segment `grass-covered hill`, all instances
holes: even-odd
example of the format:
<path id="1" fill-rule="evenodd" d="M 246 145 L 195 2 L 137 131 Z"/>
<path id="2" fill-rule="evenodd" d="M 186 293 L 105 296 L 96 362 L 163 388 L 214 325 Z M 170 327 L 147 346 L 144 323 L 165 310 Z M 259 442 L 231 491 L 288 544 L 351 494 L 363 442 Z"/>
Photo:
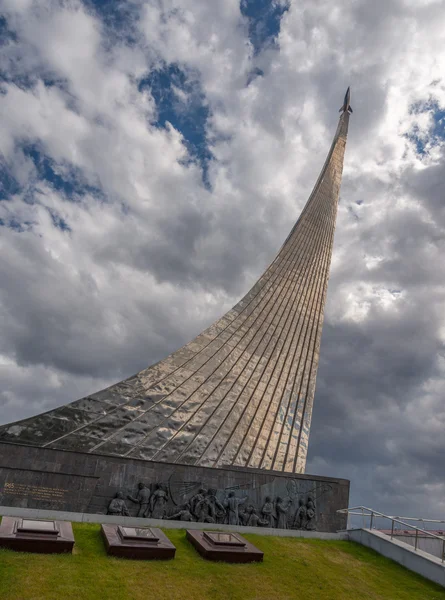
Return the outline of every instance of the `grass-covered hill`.
<path id="1" fill-rule="evenodd" d="M 209 562 L 201 558 L 187 541 L 184 530 L 166 530 L 166 534 L 177 547 L 176 559 L 169 561 L 134 561 L 108 557 L 105 552 L 98 525 L 86 524 L 73 524 L 76 542 L 74 555 L 44 555 L 17 553 L 0 548 L 0 600 L 195 600 L 199 599 L 222 600 L 311 600 L 315 599 L 332 600 L 445 600 L 445 590 L 366 548 L 352 542 L 245 535 L 248 539 L 265 553 L 264 562 L 242 565 Z"/>

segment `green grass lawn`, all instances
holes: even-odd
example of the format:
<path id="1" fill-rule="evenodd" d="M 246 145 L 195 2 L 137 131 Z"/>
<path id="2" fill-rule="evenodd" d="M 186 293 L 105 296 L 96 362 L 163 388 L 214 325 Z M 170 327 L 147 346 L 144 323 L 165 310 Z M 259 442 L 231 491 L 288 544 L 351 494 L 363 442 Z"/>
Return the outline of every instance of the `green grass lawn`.
<path id="1" fill-rule="evenodd" d="M 135 561 L 108 557 L 105 552 L 98 524 L 73 524 L 76 541 L 74 555 L 45 555 L 18 553 L 0 549 L 0 600 L 174 600 L 178 599 L 245 600 L 311 599 L 428 600 L 445 600 L 445 590 L 362 546 L 351 542 L 245 535 L 248 539 L 265 553 L 264 562 L 241 565 L 209 562 L 201 558 L 186 540 L 184 530 L 167 530 L 166 533 L 177 548 L 176 558 L 171 561 Z"/>

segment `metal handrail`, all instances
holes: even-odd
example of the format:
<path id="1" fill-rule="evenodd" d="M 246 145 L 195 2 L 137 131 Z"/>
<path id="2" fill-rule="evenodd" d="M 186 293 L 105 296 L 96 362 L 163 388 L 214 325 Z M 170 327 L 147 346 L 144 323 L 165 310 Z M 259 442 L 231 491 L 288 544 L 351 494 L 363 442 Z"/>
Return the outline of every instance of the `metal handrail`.
<path id="1" fill-rule="evenodd" d="M 392 519 L 392 518 L 407 521 L 414 521 L 426 523 L 438 523 L 445 524 L 445 520 L 433 519 L 428 519 L 420 517 L 405 517 L 398 515 L 384 515 Z M 370 510 L 372 509 L 366 509 L 366 507 L 360 507 L 354 507 L 346 509 L 341 509 L 337 512 L 349 512 L 349 514 L 357 515 L 361 516 L 363 514 L 361 513 L 351 512 L 358 509 L 363 509 Z M 378 511 L 372 511 L 375 513 Z"/>
<path id="2" fill-rule="evenodd" d="M 445 524 L 445 520 L 431 519 L 426 519 L 421 517 L 417 518 L 411 517 L 404 517 L 396 515 L 390 517 L 393 518 L 408 521 L 417 521 L 425 523 L 440 523 Z"/>
<path id="3" fill-rule="evenodd" d="M 370 517 L 370 530 L 372 528 L 374 517 L 383 518 L 387 519 L 391 521 L 391 540 L 393 539 L 394 533 L 394 524 L 397 523 L 402 525 L 405 527 L 415 530 L 415 544 L 414 548 L 417 552 L 419 530 L 422 534 L 442 541 L 442 547 L 441 560 L 444 564 L 445 556 L 445 538 L 424 529 L 421 529 L 401 520 L 397 517 L 386 515 L 384 514 L 364 506 L 358 506 L 356 507 L 346 508 L 337 510 L 337 513 L 356 515 L 363 517 L 363 523 L 365 517 Z M 430 522 L 445 522 L 441 521 L 418 519 L 419 520 Z M 409 518 L 406 520 L 416 520 L 413 518 Z M 352 512 L 358 510 L 362 512 Z"/>

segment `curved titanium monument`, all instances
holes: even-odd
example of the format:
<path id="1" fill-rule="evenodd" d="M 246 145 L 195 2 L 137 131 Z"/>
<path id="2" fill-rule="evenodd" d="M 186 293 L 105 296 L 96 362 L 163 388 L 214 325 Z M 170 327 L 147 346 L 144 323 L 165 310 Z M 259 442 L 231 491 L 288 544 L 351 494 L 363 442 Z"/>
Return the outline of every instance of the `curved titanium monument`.
<path id="1" fill-rule="evenodd" d="M 350 109 L 348 88 L 331 149 L 308 202 L 278 254 L 257 283 L 235 307 L 188 344 L 156 364 L 104 390 L 38 416 L 0 427 L 0 507 L 7 506 L 108 514 L 119 516 L 291 529 L 334 531 L 346 527 L 345 517 L 336 512 L 348 505 L 349 481 L 304 474 L 326 295 Z"/>
<path id="2" fill-rule="evenodd" d="M 323 318 L 350 109 L 348 89 L 335 136 L 326 161 L 306 206 L 275 259 L 254 286 L 236 306 L 192 341 L 160 362 L 109 388 L 44 414 L 0 427 L 0 441 L 43 447 L 191 465 L 222 467 L 229 465 L 304 474 L 320 346 Z"/>

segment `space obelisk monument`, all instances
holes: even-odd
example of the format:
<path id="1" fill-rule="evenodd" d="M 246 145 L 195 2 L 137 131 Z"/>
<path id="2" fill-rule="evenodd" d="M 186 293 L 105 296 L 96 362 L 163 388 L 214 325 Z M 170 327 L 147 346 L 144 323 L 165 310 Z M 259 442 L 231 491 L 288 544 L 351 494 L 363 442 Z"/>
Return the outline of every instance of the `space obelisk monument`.
<path id="1" fill-rule="evenodd" d="M 120 461 L 162 469 L 162 463 L 206 486 L 204 473 L 221 469 L 228 473 L 284 474 L 283 481 L 301 481 L 296 476 L 305 472 L 323 321 L 339 195 L 350 112 L 350 91 L 348 87 L 342 107 L 338 126 L 326 160 L 312 192 L 299 218 L 273 261 L 250 291 L 226 314 L 190 342 L 166 358 L 131 377 L 106 389 L 40 415 L 0 427 L 0 446 L 20 453 L 45 451 L 47 456 L 63 456 L 80 453 L 86 462 L 102 457 L 102 464 L 116 464 Z M 120 483 L 130 487 L 135 484 L 133 480 Z M 237 475 L 238 484 L 248 480 Z M 15 467 L 23 470 L 24 460 Z"/>

